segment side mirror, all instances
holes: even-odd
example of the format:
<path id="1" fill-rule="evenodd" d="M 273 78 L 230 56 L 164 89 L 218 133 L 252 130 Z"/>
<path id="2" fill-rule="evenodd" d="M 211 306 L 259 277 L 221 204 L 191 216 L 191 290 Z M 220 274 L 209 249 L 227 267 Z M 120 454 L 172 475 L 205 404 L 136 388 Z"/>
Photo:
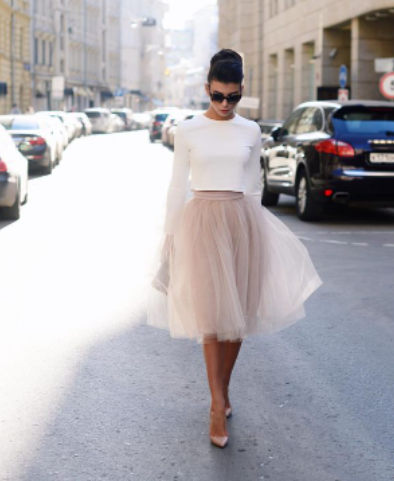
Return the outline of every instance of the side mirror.
<path id="1" fill-rule="evenodd" d="M 281 131 L 281 127 L 274 127 L 271 132 L 270 134 L 272 138 L 276 141 L 277 141 L 280 135 Z"/>

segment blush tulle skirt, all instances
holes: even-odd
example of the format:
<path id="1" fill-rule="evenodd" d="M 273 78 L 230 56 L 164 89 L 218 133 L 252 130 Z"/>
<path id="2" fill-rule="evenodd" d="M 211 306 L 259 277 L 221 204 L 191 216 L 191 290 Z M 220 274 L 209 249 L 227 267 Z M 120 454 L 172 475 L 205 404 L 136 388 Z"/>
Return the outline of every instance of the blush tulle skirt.
<path id="1" fill-rule="evenodd" d="M 207 342 L 211 340 L 234 341 L 259 333 L 273 333 L 284 329 L 305 316 L 304 301 L 323 283 L 316 271 L 306 248 L 284 223 L 250 197 L 241 193 L 225 191 L 194 191 L 194 197 L 185 203 L 175 234 L 167 239 L 161 249 L 160 259 L 155 269 L 148 300 L 147 322 L 152 326 L 169 329 L 171 337 L 194 339 L 200 342 Z"/>

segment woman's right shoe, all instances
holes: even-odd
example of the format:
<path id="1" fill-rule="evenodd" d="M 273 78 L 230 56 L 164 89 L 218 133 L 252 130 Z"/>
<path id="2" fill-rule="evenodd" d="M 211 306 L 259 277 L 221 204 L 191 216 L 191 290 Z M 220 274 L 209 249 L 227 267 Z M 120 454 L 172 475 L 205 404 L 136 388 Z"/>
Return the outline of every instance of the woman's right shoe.
<path id="1" fill-rule="evenodd" d="M 230 418 L 232 415 L 232 408 L 230 407 L 226 408 L 225 407 L 225 412 L 226 418 Z"/>
<path id="2" fill-rule="evenodd" d="M 210 440 L 212 444 L 220 448 L 223 448 L 227 446 L 228 442 L 228 436 L 219 436 L 211 435 L 210 433 Z M 215 416 L 216 420 L 218 420 L 219 416 L 225 418 L 221 421 L 226 421 L 226 416 L 225 412 L 217 412 L 211 411 L 210 416 L 211 425 L 212 425 Z M 210 425 L 210 430 L 211 432 L 211 427 Z"/>

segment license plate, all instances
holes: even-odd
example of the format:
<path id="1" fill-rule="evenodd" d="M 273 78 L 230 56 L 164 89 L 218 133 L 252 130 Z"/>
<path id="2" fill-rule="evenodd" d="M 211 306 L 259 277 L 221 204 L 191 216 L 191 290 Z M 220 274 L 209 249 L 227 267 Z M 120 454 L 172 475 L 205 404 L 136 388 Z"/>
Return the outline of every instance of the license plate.
<path id="1" fill-rule="evenodd" d="M 394 163 L 394 153 L 371 153 L 370 156 L 370 162 L 373 163 Z"/>

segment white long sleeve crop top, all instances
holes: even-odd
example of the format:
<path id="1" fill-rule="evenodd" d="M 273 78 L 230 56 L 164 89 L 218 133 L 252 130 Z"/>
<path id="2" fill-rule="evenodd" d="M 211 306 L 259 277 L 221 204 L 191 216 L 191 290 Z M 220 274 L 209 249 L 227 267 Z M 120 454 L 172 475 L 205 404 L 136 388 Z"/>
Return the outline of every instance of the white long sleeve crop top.
<path id="1" fill-rule="evenodd" d="M 259 126 L 255 123 L 236 114 L 232 119 L 220 121 L 210 119 L 203 114 L 199 114 L 192 118 L 179 123 L 177 129 L 175 138 L 173 171 L 167 195 L 166 214 L 164 229 L 165 233 L 170 235 L 175 232 L 182 208 L 185 202 L 190 180 L 190 189 L 195 190 L 221 190 L 241 192 L 251 196 L 260 204 L 261 189 L 260 168 L 261 134 Z"/>

